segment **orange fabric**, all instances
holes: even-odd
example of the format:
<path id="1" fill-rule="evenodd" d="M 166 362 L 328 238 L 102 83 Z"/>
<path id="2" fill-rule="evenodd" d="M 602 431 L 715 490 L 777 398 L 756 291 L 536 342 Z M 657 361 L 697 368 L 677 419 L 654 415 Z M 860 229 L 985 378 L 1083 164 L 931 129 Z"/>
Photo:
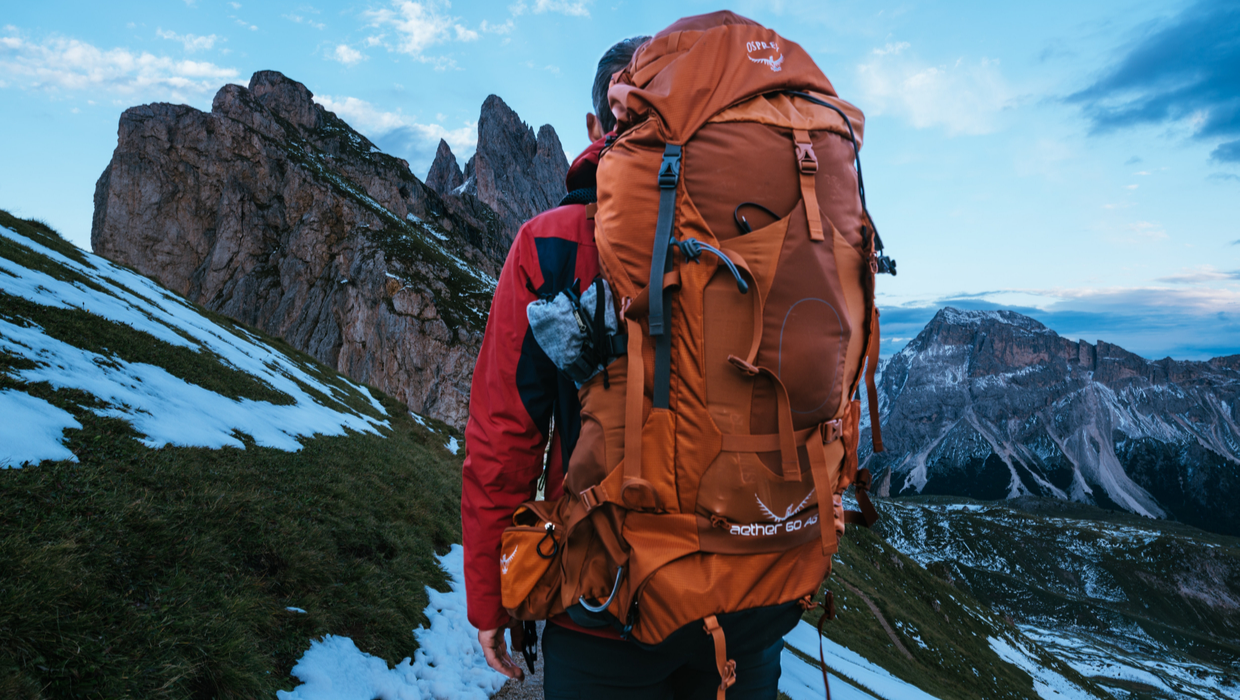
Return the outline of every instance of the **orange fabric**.
<path id="1" fill-rule="evenodd" d="M 800 184 L 802 198 L 805 204 L 807 220 L 811 241 L 824 241 L 824 233 L 815 185 L 815 175 L 818 169 L 818 162 L 809 133 L 805 130 L 797 129 L 794 133 L 794 144 L 796 148 L 797 162 L 800 172 Z"/>
<path id="2" fill-rule="evenodd" d="M 649 295 L 650 287 L 648 286 L 640 291 L 637 296 L 633 298 L 626 310 L 626 318 L 633 318 L 638 319 L 646 317 L 649 311 Z M 663 278 L 663 284 L 665 291 L 679 287 L 681 283 L 679 271 L 674 270 L 665 274 Z"/>
<path id="3" fill-rule="evenodd" d="M 838 457 L 833 463 L 828 453 L 828 445 L 824 445 L 821 431 L 815 431 L 810 437 L 806 446 L 811 466 L 811 471 L 816 488 L 820 494 L 832 494 L 836 489 L 838 469 L 832 470 L 832 463 L 838 465 Z M 829 556 L 837 550 L 836 528 L 820 525 L 819 529 L 822 546 L 822 551 L 825 556 Z M 830 448 L 838 445 L 840 441 L 832 441 Z M 840 452 L 837 448 L 831 452 Z M 825 512 L 820 508 L 820 513 Z"/>
<path id="4" fill-rule="evenodd" d="M 880 419 L 878 404 L 878 398 L 875 383 L 875 373 L 879 358 L 880 333 L 879 314 L 876 304 L 872 312 L 870 340 L 867 356 L 867 365 L 865 371 L 865 377 L 872 438 L 873 451 L 876 453 L 884 451 L 881 434 Z"/>
<path id="5" fill-rule="evenodd" d="M 733 523 L 719 518 L 709 519 L 700 515 L 696 516 L 698 527 L 698 548 L 703 552 L 726 554 L 746 554 L 783 552 L 819 539 L 820 509 L 815 506 L 778 523 Z"/>
<path id="6" fill-rule="evenodd" d="M 831 559 L 822 555 L 819 543 L 812 541 L 799 547 L 779 553 L 749 555 L 741 558 L 733 554 L 696 553 L 676 559 L 659 568 L 644 584 L 640 601 L 641 611 L 632 631 L 633 637 L 641 643 L 656 643 L 688 622 L 701 619 L 707 615 L 779 604 L 797 600 L 816 589 L 830 571 Z"/>
<path id="7" fill-rule="evenodd" d="M 596 236 L 602 272 L 620 300 L 629 353 L 615 362 L 610 391 L 594 379 L 582 387 L 582 438 L 565 484 L 575 485 L 565 521 L 562 603 L 613 598 L 608 611 L 623 618 L 640 605 L 631 634 L 639 642 L 656 643 L 692 620 L 805 598 L 828 573 L 838 540 L 834 496 L 854 474 L 858 408 L 847 396 L 863 377 L 864 361 L 872 349 L 866 241 L 846 120 L 831 110 L 780 91 L 810 91 L 840 106 L 861 131 L 862 115 L 836 97 L 830 84 L 799 47 L 730 12 L 683 20 L 651 40 L 615 78 L 609 96 L 620 122 L 616 139 L 599 157 Z M 671 300 L 665 314 L 670 343 L 669 407 L 653 409 L 655 348 L 645 322 L 660 190 L 657 176 L 668 143 L 682 146 L 672 235 L 722 250 L 688 261 L 679 249 L 670 251 L 672 271 L 663 278 Z M 751 187 L 731 187 L 719 173 L 736 173 L 738 151 Z M 738 227 L 734 207 L 743 201 L 762 205 L 743 210 L 748 219 Z M 734 265 L 748 285 L 748 296 L 739 290 L 726 263 Z M 721 645 L 720 672 L 725 692 L 730 669 Z"/>
<path id="8" fill-rule="evenodd" d="M 738 252 L 724 248 L 724 252 L 737 268 L 747 272 L 751 285 L 749 292 L 752 298 L 753 324 L 754 331 L 749 350 L 745 357 L 745 363 L 752 364 L 756 358 L 760 346 L 763 314 L 764 308 L 764 294 L 763 285 L 759 284 L 757 279 L 744 259 Z"/>
<path id="9" fill-rule="evenodd" d="M 829 131 L 847 139 L 849 135 L 848 124 L 834 110 L 822 109 L 801 97 L 782 94 L 765 94 L 744 102 L 721 112 L 708 120 L 708 124 L 739 122 L 745 122 L 810 131 Z M 831 103 L 845 113 L 851 123 L 859 148 L 862 144 L 865 121 L 863 113 L 853 105 L 835 96 L 806 91 L 818 99 Z"/>
<path id="10" fill-rule="evenodd" d="M 721 450 L 727 452 L 773 452 L 781 449 L 781 435 L 777 434 L 726 434 L 721 437 Z M 811 433 L 820 430 L 819 426 L 813 426 L 793 432 L 794 444 L 799 447 L 805 445 Z"/>
<path id="11" fill-rule="evenodd" d="M 729 12 L 719 12 L 684 20 L 685 25 L 699 28 L 674 30 L 670 27 L 640 48 L 629 67 L 614 79 L 608 99 L 618 118 L 618 133 L 657 114 L 666 143 L 682 144 L 709 119 L 726 108 L 757 95 L 789 89 L 807 90 L 831 96 L 836 96 L 835 89 L 802 48 L 773 31 Z M 657 64 L 660 70 L 653 72 L 644 69 Z"/>
<path id="12" fill-rule="evenodd" d="M 736 661 L 727 659 L 725 635 L 719 624 L 715 615 L 709 615 L 704 620 L 704 631 L 712 637 L 715 651 L 717 670 L 720 676 L 721 680 L 717 695 L 717 700 L 725 700 L 726 690 L 736 682 Z"/>
<path id="13" fill-rule="evenodd" d="M 644 368 L 643 347 L 643 332 L 640 324 L 632 318 L 626 318 L 628 342 L 628 374 L 625 386 L 626 397 L 625 412 L 625 458 L 623 464 L 624 479 L 636 479 L 642 477 L 642 445 Z"/>
<path id="14" fill-rule="evenodd" d="M 643 506 L 630 505 L 630 472 L 626 471 L 624 488 L 627 493 L 621 496 L 626 506 L 633 509 L 637 508 L 664 510 L 677 503 L 674 461 L 675 433 L 677 415 L 667 409 L 653 409 L 642 427 L 641 448 L 643 463 L 642 481 L 655 498 L 655 502 L 639 501 Z"/>

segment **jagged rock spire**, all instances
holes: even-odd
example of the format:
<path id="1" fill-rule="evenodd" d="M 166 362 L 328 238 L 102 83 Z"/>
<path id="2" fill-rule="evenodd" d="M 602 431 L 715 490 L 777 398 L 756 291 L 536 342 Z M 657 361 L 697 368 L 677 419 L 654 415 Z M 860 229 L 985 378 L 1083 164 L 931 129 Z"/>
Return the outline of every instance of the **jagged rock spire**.
<path id="1" fill-rule="evenodd" d="M 465 182 L 465 177 L 460 168 L 454 155 L 445 140 L 440 139 L 435 158 L 427 176 L 426 185 L 442 195 L 447 195 Z"/>

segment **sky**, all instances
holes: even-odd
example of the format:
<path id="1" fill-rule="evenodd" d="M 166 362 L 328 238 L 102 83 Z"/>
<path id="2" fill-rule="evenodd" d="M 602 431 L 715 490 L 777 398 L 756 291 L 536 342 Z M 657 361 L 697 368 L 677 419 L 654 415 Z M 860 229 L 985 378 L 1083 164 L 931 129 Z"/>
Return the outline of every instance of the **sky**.
<path id="1" fill-rule="evenodd" d="M 841 95 L 867 114 L 862 160 L 869 207 L 900 274 L 880 277 L 878 299 L 883 315 L 884 355 L 905 345 L 940 308 L 1008 308 L 1033 316 L 1068 338 L 1111 342 L 1149 358 L 1203 359 L 1240 352 L 1240 4 L 1237 0 L 1001 3 L 933 1 L 855 2 L 744 0 L 734 3 L 580 0 L 285 2 L 189 0 L 94 2 L 11 3 L 0 18 L 0 209 L 45 221 L 81 247 L 89 247 L 94 188 L 115 147 L 118 118 L 127 107 L 157 101 L 183 103 L 208 111 L 215 92 L 227 82 L 245 84 L 255 70 L 274 69 L 306 84 L 319 101 L 424 177 L 441 137 L 463 163 L 473 151 L 479 107 L 488 94 L 499 94 L 530 126 L 553 125 L 570 159 L 588 144 L 584 119 L 597 58 L 618 39 L 656 32 L 682 16 L 728 8 L 773 28 L 808 51 Z"/>

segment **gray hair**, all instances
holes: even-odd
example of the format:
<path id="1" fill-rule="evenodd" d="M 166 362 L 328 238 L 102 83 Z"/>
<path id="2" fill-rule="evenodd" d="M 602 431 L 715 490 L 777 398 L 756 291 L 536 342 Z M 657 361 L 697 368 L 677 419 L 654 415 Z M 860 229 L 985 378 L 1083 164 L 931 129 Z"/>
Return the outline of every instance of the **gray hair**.
<path id="1" fill-rule="evenodd" d="M 634 36 L 618 42 L 606 51 L 599 61 L 592 91 L 594 111 L 605 134 L 615 129 L 616 121 L 610 109 L 607 94 L 612 75 L 622 69 L 629 63 L 637 49 L 652 37 L 649 36 Z"/>

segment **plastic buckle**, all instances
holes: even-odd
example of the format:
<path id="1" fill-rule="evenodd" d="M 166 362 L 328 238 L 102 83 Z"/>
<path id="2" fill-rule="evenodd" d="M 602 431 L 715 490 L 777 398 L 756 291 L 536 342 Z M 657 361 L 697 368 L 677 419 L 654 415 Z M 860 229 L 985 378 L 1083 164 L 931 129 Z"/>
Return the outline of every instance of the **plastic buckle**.
<path id="1" fill-rule="evenodd" d="M 812 143 L 808 143 L 796 142 L 796 158 L 801 173 L 816 173 L 818 169 L 818 160 L 814 151 Z"/>
<path id="2" fill-rule="evenodd" d="M 597 486 L 591 486 L 591 487 L 578 493 L 580 498 L 587 511 L 591 511 L 601 504 L 602 500 L 597 495 Z"/>
<path id="3" fill-rule="evenodd" d="M 829 444 L 841 438 L 843 431 L 843 424 L 841 419 L 835 419 L 821 424 L 822 437 L 824 445 Z"/>
<path id="4" fill-rule="evenodd" d="M 681 150 L 680 146 L 669 144 L 665 148 L 662 163 L 660 167 L 658 181 L 661 189 L 675 189 L 679 176 Z"/>

